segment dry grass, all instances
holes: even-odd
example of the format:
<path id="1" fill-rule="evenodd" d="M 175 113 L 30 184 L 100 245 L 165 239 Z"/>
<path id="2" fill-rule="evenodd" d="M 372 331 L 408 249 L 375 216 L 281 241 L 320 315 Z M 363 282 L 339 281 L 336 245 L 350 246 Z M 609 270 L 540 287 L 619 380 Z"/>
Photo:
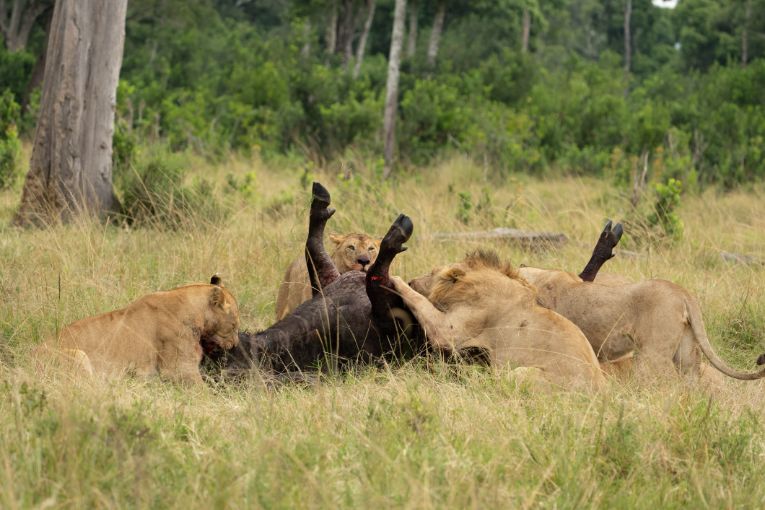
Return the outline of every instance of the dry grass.
<path id="1" fill-rule="evenodd" d="M 195 162 L 195 171 L 221 184 L 218 192 L 233 210 L 225 224 L 199 223 L 196 228 L 173 231 L 104 227 L 87 222 L 43 231 L 21 231 L 7 226 L 19 196 L 18 190 L 0 194 L 0 291 L 3 297 L 0 309 L 0 508 L 119 507 L 473 507 L 762 507 L 765 503 L 763 384 L 726 381 L 716 388 L 699 388 L 683 380 L 615 382 L 599 395 L 539 394 L 501 371 L 415 362 L 402 366 L 326 376 L 313 383 L 265 386 L 256 379 L 241 386 L 189 390 L 155 381 L 75 381 L 62 374 L 37 374 L 28 361 L 28 348 L 74 319 L 121 306 L 146 292 L 204 279 L 219 271 L 240 302 L 244 327 L 261 328 L 271 324 L 276 288 L 289 261 L 301 253 L 308 193 L 301 188 L 301 168 L 269 168 L 261 163 L 235 159 L 217 167 Z M 397 260 L 396 272 L 408 278 L 458 258 L 477 244 L 436 242 L 428 237 L 432 232 L 505 226 L 566 232 L 571 242 L 554 252 L 528 253 L 500 243 L 491 246 L 514 262 L 579 271 L 606 217 L 621 219 L 627 214 L 625 199 L 607 183 L 591 179 L 514 177 L 501 184 L 485 181 L 482 170 L 461 159 L 452 159 L 390 185 L 363 178 L 342 181 L 332 173 L 318 177 L 330 188 L 337 211 L 331 229 L 382 234 L 399 211 L 411 215 L 416 226 L 410 249 Z M 636 278 L 661 277 L 681 283 L 699 297 L 712 340 L 725 357 L 740 366 L 751 367 L 754 357 L 765 349 L 765 268 L 727 264 L 719 258 L 720 249 L 765 257 L 765 204 L 756 191 L 684 197 L 680 215 L 685 223 L 685 239 L 673 244 L 651 244 L 609 262 L 608 270 Z M 225 175 L 255 172 L 254 196 L 224 189 Z M 457 220 L 461 192 L 469 192 L 474 206 L 468 227 Z"/>

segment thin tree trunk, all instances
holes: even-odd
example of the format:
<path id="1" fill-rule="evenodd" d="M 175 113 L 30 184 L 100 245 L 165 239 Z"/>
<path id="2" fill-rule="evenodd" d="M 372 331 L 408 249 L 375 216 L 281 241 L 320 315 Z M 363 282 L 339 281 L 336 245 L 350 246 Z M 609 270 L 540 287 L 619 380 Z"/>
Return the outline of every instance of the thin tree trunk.
<path id="1" fill-rule="evenodd" d="M 387 81 L 386 88 L 386 98 L 384 114 L 384 177 L 389 177 L 393 168 L 395 149 L 395 129 L 398 101 L 398 91 L 400 64 L 406 9 L 406 0 L 396 0 L 395 5 L 391 44 L 390 49 Z"/>
<path id="2" fill-rule="evenodd" d="M 345 0 L 342 19 L 338 37 L 339 47 L 342 51 L 342 58 L 343 62 L 346 66 L 350 66 L 353 55 L 354 21 L 354 4 L 353 0 Z"/>
<path id="3" fill-rule="evenodd" d="M 48 9 L 53 6 L 51 0 L 14 0 L 9 14 L 7 0 L 0 0 L 0 33 L 3 37 L 6 48 L 9 52 L 16 52 L 24 50 L 27 45 L 31 31 L 37 19 Z"/>
<path id="4" fill-rule="evenodd" d="M 440 0 L 438 5 L 433 24 L 433 27 L 430 36 L 427 54 L 427 65 L 432 68 L 435 64 L 437 58 L 446 10 L 446 4 L 444 0 Z"/>
<path id="5" fill-rule="evenodd" d="M 749 37 L 748 29 L 750 23 L 752 6 L 751 4 L 751 0 L 746 0 L 744 25 L 743 28 L 741 43 L 741 62 L 742 66 L 746 67 L 748 63 Z"/>
<path id="6" fill-rule="evenodd" d="M 624 19 L 624 46 L 625 52 L 624 69 L 625 73 L 629 73 L 631 69 L 631 60 L 632 56 L 631 37 L 630 28 L 631 24 L 632 4 L 632 0 L 625 0 Z"/>
<path id="7" fill-rule="evenodd" d="M 325 38 L 326 46 L 326 52 L 331 55 L 335 53 L 337 38 L 337 0 L 332 0 L 330 8 L 330 14 L 327 27 L 326 28 Z"/>
<path id="8" fill-rule="evenodd" d="M 303 30 L 304 43 L 301 49 L 301 57 L 306 58 L 310 56 L 311 48 L 311 36 L 312 28 L 310 20 L 306 19 L 304 23 Z"/>
<path id="9" fill-rule="evenodd" d="M 413 58 L 416 52 L 416 48 L 418 32 L 418 15 L 417 6 L 418 8 L 417 0 L 410 0 L 409 5 L 409 29 L 407 39 L 407 50 L 406 54 L 407 58 Z"/>
<path id="10" fill-rule="evenodd" d="M 522 38 L 521 51 L 524 53 L 528 52 L 529 41 L 531 25 L 531 16 L 530 12 L 528 8 L 523 8 L 522 33 Z"/>
<path id="11" fill-rule="evenodd" d="M 77 213 L 87 212 L 103 216 L 118 206 L 112 187 L 112 142 L 117 85 L 123 52 L 127 0 L 58 0 L 55 4 L 47 51 L 44 83 L 29 172 L 26 178 L 19 210 L 14 220 L 15 224 L 44 226 L 52 222 L 69 220 Z"/>
<path id="12" fill-rule="evenodd" d="M 40 52 L 33 68 L 22 97 L 20 106 L 24 112 L 27 112 L 31 96 L 35 89 L 42 85 L 44 78 L 44 73 L 46 62 L 46 57 L 52 18 L 52 8 L 46 11 L 44 23 L 45 27 L 45 39 L 42 51 Z"/>
<path id="13" fill-rule="evenodd" d="M 367 0 L 367 15 L 364 26 L 357 48 L 355 65 L 353 73 L 353 78 L 356 79 L 360 73 L 362 62 L 365 54 L 365 50 L 369 33 L 372 25 L 376 7 L 376 0 Z"/>

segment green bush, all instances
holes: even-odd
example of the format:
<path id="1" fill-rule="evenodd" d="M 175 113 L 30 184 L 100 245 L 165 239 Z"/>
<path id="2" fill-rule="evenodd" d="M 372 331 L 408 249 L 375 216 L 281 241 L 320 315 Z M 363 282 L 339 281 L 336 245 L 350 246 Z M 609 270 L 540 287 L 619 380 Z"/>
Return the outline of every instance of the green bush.
<path id="1" fill-rule="evenodd" d="M 19 162 L 21 146 L 18 136 L 17 127 L 17 123 L 19 119 L 19 107 L 14 100 L 13 95 L 10 90 L 6 89 L 0 96 L 0 190 L 13 186 L 17 179 L 19 174 Z"/>
<path id="2" fill-rule="evenodd" d="M 179 228 L 202 221 L 217 222 L 224 218 L 227 211 L 222 207 L 214 193 L 214 188 L 208 180 L 197 177 L 190 185 L 186 183 L 187 160 L 181 155 L 168 153 L 166 149 L 154 149 L 147 155 L 137 161 L 118 181 L 117 186 L 121 193 L 122 213 L 129 223 L 138 226 L 154 226 L 162 228 Z"/>

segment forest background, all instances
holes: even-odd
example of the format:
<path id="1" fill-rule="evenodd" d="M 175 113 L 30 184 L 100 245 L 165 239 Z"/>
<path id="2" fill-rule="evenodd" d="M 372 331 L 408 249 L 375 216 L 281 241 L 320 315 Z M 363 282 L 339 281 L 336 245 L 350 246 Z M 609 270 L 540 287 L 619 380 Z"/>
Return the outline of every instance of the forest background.
<path id="1" fill-rule="evenodd" d="M 501 0 L 495 1 L 409 0 L 401 72 L 397 131 L 399 167 L 426 171 L 426 166 L 445 154 L 460 152 L 484 166 L 487 176 L 501 179 L 512 172 L 606 176 L 627 187 L 642 186 L 641 179 L 660 184 L 675 179 L 691 191 L 714 183 L 730 189 L 765 177 L 765 86 L 765 1 L 682 0 L 674 9 L 656 7 L 650 0 Z M 189 150 L 216 161 L 233 152 L 311 162 L 320 165 L 364 159 L 372 171 L 382 171 L 382 119 L 394 0 L 130 0 L 128 9 L 124 58 L 120 79 L 114 140 L 115 186 L 125 194 L 124 178 L 141 146 L 158 144 L 172 152 Z M 28 0 L 39 12 L 26 34 L 8 32 L 10 13 L 2 13 L 5 38 L 0 56 L 0 187 L 17 183 L 20 170 L 19 138 L 33 138 L 51 1 Z"/>

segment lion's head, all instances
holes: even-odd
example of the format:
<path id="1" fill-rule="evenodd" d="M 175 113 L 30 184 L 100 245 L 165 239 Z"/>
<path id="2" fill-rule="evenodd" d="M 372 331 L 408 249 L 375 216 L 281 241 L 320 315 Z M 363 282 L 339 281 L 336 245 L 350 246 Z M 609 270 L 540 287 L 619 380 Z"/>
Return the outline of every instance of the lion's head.
<path id="1" fill-rule="evenodd" d="M 481 293 L 480 275 L 487 270 L 512 279 L 518 279 L 517 271 L 509 264 L 502 262 L 496 253 L 489 251 L 478 250 L 467 255 L 463 261 L 434 268 L 430 274 L 416 278 L 409 283 L 414 290 L 427 297 L 438 308 L 444 310 L 454 301 L 465 301 L 471 293 Z"/>
<path id="2" fill-rule="evenodd" d="M 238 306 L 234 297 L 223 285 L 219 276 L 213 276 L 211 280 L 208 308 L 205 314 L 205 323 L 202 335 L 202 343 L 206 350 L 218 346 L 224 349 L 231 349 L 238 344 L 239 318 Z"/>
<path id="3" fill-rule="evenodd" d="M 332 255 L 332 258 L 339 272 L 342 273 L 352 270 L 360 270 L 365 271 L 373 264 L 377 257 L 380 244 L 380 241 L 365 234 L 352 233 L 344 235 L 336 234 L 332 234 L 328 237 L 335 245 L 335 249 Z"/>

